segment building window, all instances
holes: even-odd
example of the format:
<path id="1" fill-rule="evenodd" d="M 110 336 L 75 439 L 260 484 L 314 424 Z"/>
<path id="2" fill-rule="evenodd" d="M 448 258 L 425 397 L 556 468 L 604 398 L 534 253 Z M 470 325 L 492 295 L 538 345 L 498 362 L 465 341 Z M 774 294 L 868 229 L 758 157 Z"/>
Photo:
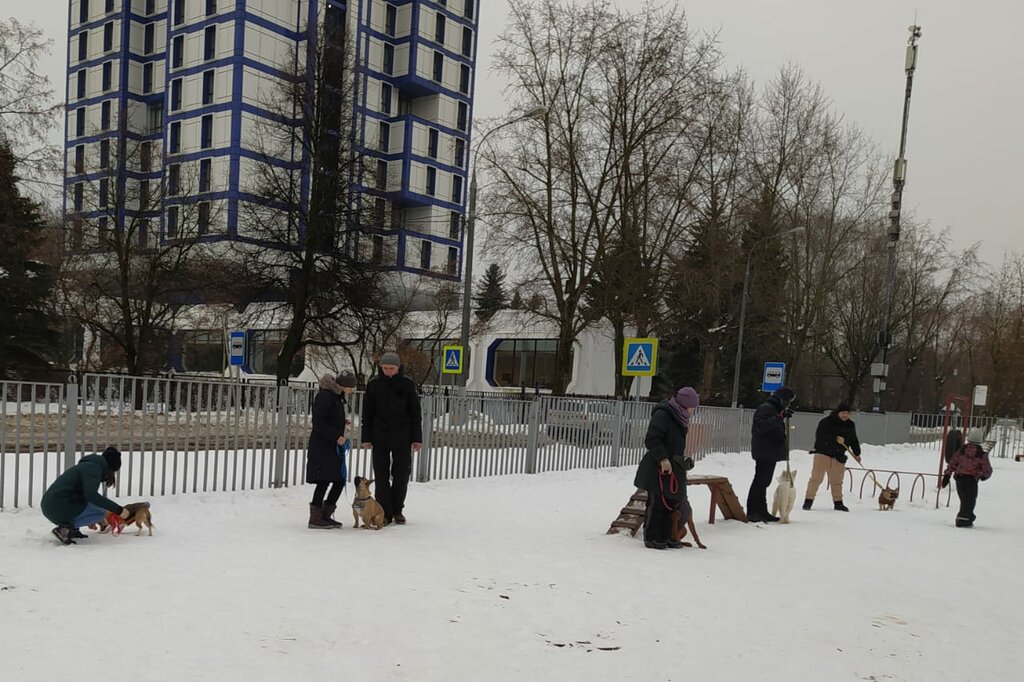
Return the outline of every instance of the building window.
<path id="1" fill-rule="evenodd" d="M 155 24 L 150 23 L 145 26 L 144 33 L 144 54 L 149 55 L 154 51 L 155 41 Z"/>
<path id="2" fill-rule="evenodd" d="M 172 0 L 174 4 L 173 9 L 173 25 L 177 26 L 184 22 L 185 12 L 185 0 Z"/>
<path id="3" fill-rule="evenodd" d="M 182 79 L 178 78 L 171 82 L 170 100 L 170 111 L 177 111 L 181 109 L 182 89 Z"/>
<path id="4" fill-rule="evenodd" d="M 150 181 L 147 179 L 142 179 L 139 183 L 139 211 L 146 211 L 149 209 L 150 197 Z"/>
<path id="5" fill-rule="evenodd" d="M 383 71 L 387 74 L 393 74 L 394 70 L 394 47 L 388 43 L 383 46 Z"/>
<path id="6" fill-rule="evenodd" d="M 166 230 L 166 238 L 169 240 L 173 240 L 177 238 L 178 230 L 178 212 L 179 210 L 177 206 L 168 207 L 167 215 Z"/>
<path id="7" fill-rule="evenodd" d="M 71 239 L 72 247 L 76 249 L 81 249 L 83 246 L 83 222 L 81 218 L 74 218 L 72 221 L 72 235 Z"/>
<path id="8" fill-rule="evenodd" d="M 446 35 L 446 24 L 444 15 L 439 12 L 436 14 L 435 25 L 435 41 L 444 46 Z"/>
<path id="9" fill-rule="evenodd" d="M 462 200 L 463 177 L 456 175 L 452 176 L 452 194 L 451 199 L 453 203 L 461 204 Z"/>
<path id="10" fill-rule="evenodd" d="M 83 183 L 77 183 L 74 185 L 73 200 L 73 205 L 75 213 L 80 213 L 83 209 Z"/>
<path id="11" fill-rule="evenodd" d="M 169 149 L 170 153 L 176 153 L 180 152 L 180 144 L 181 122 L 174 122 L 170 124 L 169 141 Z"/>
<path id="12" fill-rule="evenodd" d="M 448 247 L 448 254 L 446 264 L 446 273 L 453 276 L 457 274 L 458 264 L 458 249 L 454 247 Z"/>
<path id="13" fill-rule="evenodd" d="M 377 160 L 376 181 L 376 188 L 382 190 L 386 190 L 388 183 L 388 165 L 386 161 L 382 160 Z"/>
<path id="14" fill-rule="evenodd" d="M 103 52 L 110 52 L 113 48 L 113 42 L 114 26 L 113 22 L 109 22 L 104 25 L 103 32 Z"/>
<path id="15" fill-rule="evenodd" d="M 390 124 L 386 122 L 379 122 L 379 149 L 387 153 L 390 149 Z"/>
<path id="16" fill-rule="evenodd" d="M 471 29 L 464 26 L 462 36 L 462 52 L 463 56 L 472 57 L 473 33 Z"/>
<path id="17" fill-rule="evenodd" d="M 102 91 L 106 92 L 112 89 L 112 62 L 105 62 L 102 66 Z"/>
<path id="18" fill-rule="evenodd" d="M 167 184 L 167 194 L 170 196 L 174 196 L 178 195 L 180 188 L 180 164 L 173 164 L 168 167 Z"/>
<path id="19" fill-rule="evenodd" d="M 146 0 L 145 9 L 145 15 L 151 15 L 155 13 L 155 8 L 156 0 Z"/>
<path id="20" fill-rule="evenodd" d="M 397 8 L 393 5 L 387 3 L 385 10 L 385 33 L 390 36 L 395 36 L 397 31 Z"/>
<path id="21" fill-rule="evenodd" d="M 211 188 L 212 176 L 212 159 L 204 159 L 200 161 L 199 184 L 199 192 L 209 192 Z"/>
<path id="22" fill-rule="evenodd" d="M 434 159 L 438 159 L 439 139 L 439 131 L 435 129 L 428 129 L 428 156 Z"/>
<path id="23" fill-rule="evenodd" d="M 253 330 L 247 333 L 247 355 L 251 371 L 257 374 L 276 375 L 279 354 L 285 342 L 287 333 L 282 330 Z M 289 368 L 289 375 L 293 377 L 297 376 L 304 370 L 304 352 L 300 351 L 294 358 L 292 364 Z"/>
<path id="24" fill-rule="evenodd" d="M 107 208 L 109 197 L 109 178 L 102 178 L 99 182 L 99 188 L 98 195 L 99 193 L 98 204 L 99 208 Z"/>
<path id="25" fill-rule="evenodd" d="M 76 90 L 77 98 L 81 99 L 85 97 L 86 94 L 87 70 L 84 69 L 77 72 L 76 79 L 77 77 L 77 88 Z"/>
<path id="26" fill-rule="evenodd" d="M 455 153 L 454 155 L 455 165 L 460 168 L 465 168 L 466 152 L 466 141 L 458 138 L 455 142 Z"/>
<path id="27" fill-rule="evenodd" d="M 111 126 L 111 101 L 106 101 L 101 104 L 101 130 L 109 130 Z"/>
<path id="28" fill-rule="evenodd" d="M 110 13 L 114 11 L 114 4 L 115 4 L 114 0 L 106 0 L 105 3 L 105 11 L 106 13 Z"/>
<path id="29" fill-rule="evenodd" d="M 392 85 L 385 83 L 381 83 L 380 111 L 383 113 L 390 114 L 392 110 Z"/>
<path id="30" fill-rule="evenodd" d="M 163 126 L 163 105 L 161 101 L 147 104 L 147 133 L 152 134 L 162 132 Z"/>
<path id="31" fill-rule="evenodd" d="M 384 236 L 376 235 L 372 237 L 372 244 L 371 263 L 376 264 L 382 264 L 384 259 Z"/>
<path id="32" fill-rule="evenodd" d="M 442 53 L 435 51 L 433 57 L 433 80 L 439 82 L 443 82 L 444 64 L 444 58 Z"/>
<path id="33" fill-rule="evenodd" d="M 558 369 L 557 356 L 560 342 L 556 339 L 505 339 L 497 342 L 489 349 L 487 366 L 489 370 L 488 382 L 493 386 L 513 387 L 522 385 L 544 389 L 550 389 L 555 383 Z M 570 350 L 570 364 L 574 351 Z"/>
<path id="34" fill-rule="evenodd" d="M 224 370 L 224 332 L 220 330 L 190 330 L 183 332 L 181 342 L 183 370 L 187 372 L 198 372 L 219 373 Z"/>
<path id="35" fill-rule="evenodd" d="M 153 63 L 147 63 L 143 65 L 143 83 L 142 90 L 145 95 L 153 91 Z"/>
<path id="36" fill-rule="evenodd" d="M 468 126 L 468 105 L 464 102 L 459 102 L 458 105 L 457 126 L 459 130 L 466 131 Z"/>
<path id="37" fill-rule="evenodd" d="M 471 68 L 467 65 L 461 65 L 460 70 L 460 92 L 464 94 L 468 94 L 470 90 L 471 76 Z"/>
<path id="38" fill-rule="evenodd" d="M 435 168 L 431 167 L 427 167 L 426 172 L 426 194 L 432 196 L 435 194 L 436 188 L 436 176 L 437 172 Z"/>
<path id="39" fill-rule="evenodd" d="M 198 208 L 198 217 L 197 226 L 198 234 L 201 236 L 208 234 L 209 230 L 211 205 L 210 202 L 200 202 Z"/>
<path id="40" fill-rule="evenodd" d="M 150 172 L 152 169 L 152 141 L 146 141 L 141 144 L 140 151 L 140 169 L 144 172 Z"/>
<path id="41" fill-rule="evenodd" d="M 429 270 L 431 263 L 431 249 L 432 245 L 431 242 L 425 241 L 421 241 L 420 260 L 420 269 Z"/>
<path id="42" fill-rule="evenodd" d="M 201 148 L 206 149 L 210 148 L 212 145 L 213 129 L 213 115 L 204 115 L 201 120 Z"/>
<path id="43" fill-rule="evenodd" d="M 76 136 L 80 137 L 85 135 L 85 118 L 86 110 L 84 107 L 76 110 Z"/>
<path id="44" fill-rule="evenodd" d="M 377 196 L 374 201 L 373 218 L 373 226 L 378 227 L 383 227 L 386 217 L 386 200 Z"/>
<path id="45" fill-rule="evenodd" d="M 110 167 L 110 139 L 105 139 L 100 142 L 100 168 L 107 169 Z"/>
<path id="46" fill-rule="evenodd" d="M 475 18 L 475 4 L 476 0 L 465 0 L 465 5 L 464 14 L 466 18 L 471 19 Z"/>
<path id="47" fill-rule="evenodd" d="M 173 38 L 172 45 L 172 68 L 179 68 L 183 65 L 184 36 L 177 36 Z"/>
<path id="48" fill-rule="evenodd" d="M 211 16 L 217 13 L 217 0 L 206 0 L 205 5 L 205 12 L 206 16 Z"/>
<path id="49" fill-rule="evenodd" d="M 85 145 L 79 145 L 75 147 L 74 158 L 74 172 L 79 174 L 84 173 L 84 167 Z"/>
<path id="50" fill-rule="evenodd" d="M 204 60 L 210 60 L 214 59 L 216 52 L 216 48 L 217 26 L 208 26 L 204 32 Z"/>
<path id="51" fill-rule="evenodd" d="M 204 72 L 202 86 L 202 103 L 205 105 L 212 104 L 214 95 L 214 79 L 215 73 L 213 70 Z"/>
<path id="52" fill-rule="evenodd" d="M 460 238 L 461 218 L 461 214 L 454 211 L 450 213 L 449 226 L 449 238 L 456 240 Z"/>
<path id="53" fill-rule="evenodd" d="M 108 241 L 108 217 L 104 216 L 98 219 L 98 243 L 101 247 Z"/>
<path id="54" fill-rule="evenodd" d="M 90 14 L 89 4 L 89 0 L 80 0 L 79 23 L 83 24 L 88 22 Z"/>
<path id="55" fill-rule="evenodd" d="M 141 218 L 138 223 L 138 246 L 143 249 L 150 248 L 150 220 L 147 218 Z"/>
<path id="56" fill-rule="evenodd" d="M 79 35 L 78 46 L 78 61 L 86 61 L 88 57 L 88 31 L 84 31 Z"/>

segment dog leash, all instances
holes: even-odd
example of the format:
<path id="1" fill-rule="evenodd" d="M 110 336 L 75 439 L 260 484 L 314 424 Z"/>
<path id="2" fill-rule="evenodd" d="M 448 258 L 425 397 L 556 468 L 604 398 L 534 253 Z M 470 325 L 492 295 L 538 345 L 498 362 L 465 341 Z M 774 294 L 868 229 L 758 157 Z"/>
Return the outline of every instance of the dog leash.
<path id="1" fill-rule="evenodd" d="M 664 480 L 665 476 L 669 476 L 669 489 L 671 494 L 678 494 L 679 490 L 679 483 L 673 469 L 669 474 L 662 473 L 659 477 L 659 485 L 661 501 L 666 510 L 670 511 L 670 512 L 675 510 L 674 506 L 669 505 L 664 492 Z"/>
<path id="2" fill-rule="evenodd" d="M 858 461 L 857 457 L 849 446 L 843 443 L 843 447 L 850 455 L 857 464 L 859 468 L 867 472 L 870 472 Z M 877 480 L 872 471 L 873 484 L 880 489 L 884 490 L 886 488 L 880 484 Z"/>

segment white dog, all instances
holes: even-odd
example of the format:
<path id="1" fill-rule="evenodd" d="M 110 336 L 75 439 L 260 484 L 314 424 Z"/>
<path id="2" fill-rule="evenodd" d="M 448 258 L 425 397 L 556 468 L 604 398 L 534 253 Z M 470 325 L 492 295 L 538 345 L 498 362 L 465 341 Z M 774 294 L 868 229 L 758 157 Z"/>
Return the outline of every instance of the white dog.
<path id="1" fill-rule="evenodd" d="M 781 523 L 788 524 L 790 521 L 790 514 L 794 506 L 797 496 L 795 483 L 797 471 L 795 470 L 789 471 L 783 470 L 778 479 L 778 484 L 775 491 L 772 508 L 772 515 L 780 517 Z"/>

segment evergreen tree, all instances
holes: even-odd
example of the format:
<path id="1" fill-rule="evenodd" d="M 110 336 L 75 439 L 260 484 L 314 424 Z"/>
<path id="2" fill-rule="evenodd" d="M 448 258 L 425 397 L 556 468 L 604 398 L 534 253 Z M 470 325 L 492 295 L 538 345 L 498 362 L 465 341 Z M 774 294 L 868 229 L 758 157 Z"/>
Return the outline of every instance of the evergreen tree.
<path id="1" fill-rule="evenodd" d="M 522 298 L 520 291 L 516 289 L 513 294 L 511 301 L 508 307 L 513 310 L 521 310 L 525 309 L 525 305 Z"/>
<path id="2" fill-rule="evenodd" d="M 42 240 L 43 223 L 37 204 L 21 195 L 18 189 L 14 154 L 6 140 L 0 138 L 0 321 L 0 378 L 13 376 L 46 366 L 57 345 L 57 336 L 46 308 L 52 282 L 52 272 L 48 266 L 33 259 L 34 252 L 38 249 Z"/>
<path id="3" fill-rule="evenodd" d="M 484 320 L 489 320 L 497 312 L 508 307 L 508 297 L 504 287 L 505 275 L 500 266 L 496 263 L 490 265 L 487 269 L 482 283 L 473 299 L 477 309 L 477 316 Z"/>

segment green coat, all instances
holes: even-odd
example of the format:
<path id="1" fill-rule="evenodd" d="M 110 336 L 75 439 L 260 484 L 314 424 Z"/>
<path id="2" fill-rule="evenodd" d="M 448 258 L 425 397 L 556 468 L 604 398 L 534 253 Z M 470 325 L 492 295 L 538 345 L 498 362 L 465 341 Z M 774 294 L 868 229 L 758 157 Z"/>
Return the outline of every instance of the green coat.
<path id="1" fill-rule="evenodd" d="M 84 510 L 89 502 L 119 515 L 122 511 L 122 507 L 99 493 L 100 485 L 106 480 L 109 473 L 109 464 L 100 454 L 92 454 L 84 457 L 75 465 L 60 475 L 44 493 L 40 504 L 43 515 L 55 524 L 69 523 Z"/>
<path id="2" fill-rule="evenodd" d="M 667 500 L 683 501 L 687 500 L 686 485 L 686 471 L 693 467 L 693 460 L 685 457 L 687 429 L 683 427 L 675 417 L 666 400 L 655 406 L 645 438 L 645 444 L 647 451 L 641 460 L 636 473 L 634 485 L 649 492 L 660 491 L 659 481 L 660 463 L 662 459 L 668 458 L 679 484 L 679 491 L 673 495 L 666 487 L 664 493 Z"/>

